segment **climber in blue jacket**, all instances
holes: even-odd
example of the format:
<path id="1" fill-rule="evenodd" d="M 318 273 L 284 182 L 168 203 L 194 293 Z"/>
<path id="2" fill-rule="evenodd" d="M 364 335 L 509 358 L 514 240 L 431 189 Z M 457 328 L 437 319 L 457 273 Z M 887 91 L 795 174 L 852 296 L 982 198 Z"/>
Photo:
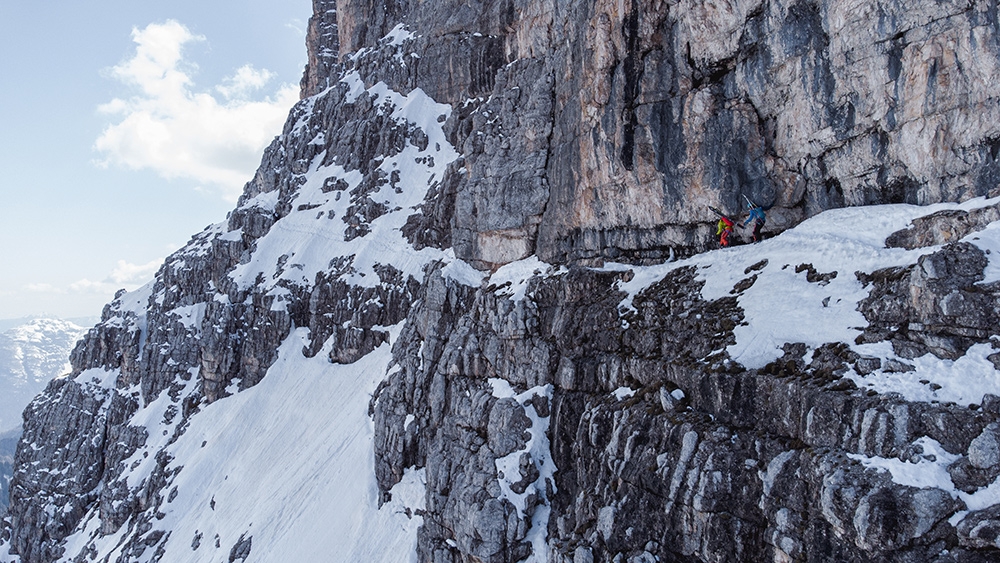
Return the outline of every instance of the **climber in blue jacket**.
<path id="1" fill-rule="evenodd" d="M 754 204 L 748 200 L 747 205 L 749 212 L 749 216 L 743 224 L 744 226 L 754 220 L 752 240 L 755 243 L 761 240 L 761 230 L 765 224 L 766 220 L 765 214 L 762 208 Z"/>

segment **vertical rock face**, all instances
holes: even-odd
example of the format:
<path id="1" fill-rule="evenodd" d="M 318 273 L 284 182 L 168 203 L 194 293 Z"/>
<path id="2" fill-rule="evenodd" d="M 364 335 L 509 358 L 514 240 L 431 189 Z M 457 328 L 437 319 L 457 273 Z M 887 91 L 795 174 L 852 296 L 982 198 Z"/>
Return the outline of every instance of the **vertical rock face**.
<path id="1" fill-rule="evenodd" d="M 292 335 L 303 340 L 292 356 L 350 366 L 391 345 L 392 360 L 370 401 L 377 503 L 393 502 L 397 486 L 417 469 L 425 480 L 415 545 L 419 562 L 610 561 L 989 561 L 1000 557 L 996 501 L 1000 408 L 996 382 L 1000 269 L 994 260 L 996 201 L 971 201 L 930 215 L 905 205 L 815 219 L 779 242 L 710 254 L 714 206 L 734 215 L 749 201 L 769 207 L 768 234 L 784 231 L 825 210 L 878 204 L 958 202 L 1000 194 L 997 3 L 807 1 L 794 2 L 410 1 L 314 0 L 301 99 L 226 221 L 207 229 L 169 258 L 147 288 L 117 296 L 71 356 L 73 373 L 54 382 L 26 411 L 7 516 L 0 532 L 0 561 L 183 560 L 213 546 L 232 561 L 279 549 L 248 521 L 229 537 L 173 538 L 178 495 L 204 495 L 186 506 L 232 519 L 207 491 L 177 490 L 206 458 L 224 466 L 241 454 L 205 440 L 198 455 L 178 446 L 193 423 L 264 380 Z M 309 516 L 281 506 L 289 530 Z M 324 494 L 316 474 L 300 486 Z"/>
<path id="2" fill-rule="evenodd" d="M 474 293 L 430 277 L 424 305 L 415 309 L 394 351 L 401 368 L 376 398 L 376 467 L 383 490 L 388 491 L 408 465 L 428 468 L 428 519 L 420 537 L 420 561 L 520 561 L 531 552 L 533 514 L 545 514 L 548 561 L 676 560 L 693 561 L 986 561 L 997 556 L 995 538 L 983 542 L 968 535 L 995 524 L 995 516 L 979 515 L 981 524 L 954 528 L 947 520 L 966 505 L 942 489 L 901 486 L 886 473 L 867 472 L 858 459 L 897 458 L 916 464 L 934 460 L 934 451 L 915 445 L 928 438 L 951 452 L 970 452 L 951 465 L 952 479 L 971 492 L 992 482 L 1000 470 L 992 456 L 997 412 L 905 401 L 899 395 L 860 390 L 842 375 L 849 370 L 864 370 L 865 361 L 844 344 L 829 344 L 806 356 L 805 344 L 786 344 L 784 356 L 761 369 L 747 370 L 722 351 L 735 342 L 733 329 L 745 322 L 738 298 L 753 283 L 736 285 L 731 296 L 706 302 L 695 268 L 678 268 L 637 295 L 623 319 L 617 308 L 624 295 L 615 289 L 628 273 L 581 270 L 531 280 L 524 300 L 512 300 L 492 285 Z M 513 478 L 500 472 L 500 460 L 512 450 L 525 450 L 517 417 L 543 412 L 551 446 L 551 458 L 523 464 Z M 492 504 L 503 495 L 484 475 L 533 484 L 541 493 L 530 496 L 525 519 L 513 503 L 500 510 Z M 872 299 L 861 307 L 875 327 L 899 321 L 870 304 L 884 305 L 889 272 L 876 272 Z M 961 245 L 922 257 L 919 264 L 975 262 L 976 251 Z M 549 398 L 529 390 L 513 405 L 493 395 L 500 379 L 520 389 L 548 389 Z M 983 291 L 974 281 L 937 270 L 949 286 Z M 980 295 L 991 302 L 981 310 L 994 311 L 1000 299 L 995 287 Z M 559 468 L 550 482 L 541 475 L 549 461 Z M 970 463 L 992 467 L 986 472 L 963 469 Z M 995 328 L 971 340 L 988 341 Z M 504 436 L 515 440 L 511 446 L 498 445 Z"/>
<path id="3" fill-rule="evenodd" d="M 368 23 L 342 30 L 344 54 L 373 44 L 372 26 L 384 34 L 398 20 L 419 34 L 407 84 L 421 87 L 439 101 L 474 107 L 453 141 L 462 151 L 466 166 L 457 167 L 454 194 L 453 242 L 460 256 L 484 267 L 535 252 L 548 261 L 652 260 L 706 249 L 712 205 L 735 214 L 749 200 L 773 207 L 770 225 L 780 230 L 822 210 L 849 205 L 948 201 L 996 193 L 997 89 L 989 79 L 998 69 L 995 11 L 990 4 L 826 2 L 624 3 L 514 1 L 467 4 L 391 3 Z"/>
<path id="4" fill-rule="evenodd" d="M 315 95 L 327 88 L 336 77 L 336 66 L 338 62 L 340 49 L 336 0 L 313 0 L 313 15 L 309 18 L 306 40 L 308 56 L 308 62 L 301 81 L 301 97 L 304 98 Z"/>

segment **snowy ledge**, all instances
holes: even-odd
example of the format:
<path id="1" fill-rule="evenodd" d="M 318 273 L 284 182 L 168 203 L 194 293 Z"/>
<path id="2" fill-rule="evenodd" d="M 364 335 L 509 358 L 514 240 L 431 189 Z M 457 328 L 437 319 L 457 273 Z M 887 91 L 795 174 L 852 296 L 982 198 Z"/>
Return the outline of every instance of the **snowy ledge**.
<path id="1" fill-rule="evenodd" d="M 744 322 L 733 330 L 737 342 L 726 349 L 731 358 L 749 369 L 759 369 L 783 356 L 783 344 L 800 342 L 807 344 L 807 354 L 829 342 L 845 342 L 859 355 L 879 358 L 883 367 L 900 363 L 888 343 L 860 345 L 854 341 L 868 323 L 857 306 L 871 291 L 861 284 L 854 272 L 870 273 L 880 269 L 914 265 L 920 256 L 940 250 L 940 245 L 912 250 L 886 247 L 885 241 L 891 234 L 907 227 L 914 219 L 944 210 L 970 210 L 1000 203 L 1000 198 L 978 198 L 959 204 L 939 204 L 924 207 L 904 204 L 845 208 L 824 212 L 779 235 L 757 244 L 720 249 L 679 261 L 645 267 L 609 263 L 604 269 L 611 271 L 632 270 L 632 279 L 617 286 L 627 294 L 618 307 L 622 314 L 634 310 L 632 302 L 638 294 L 679 267 L 695 267 L 698 280 L 704 283 L 701 296 L 708 301 L 730 296 L 735 284 L 756 274 L 755 282 L 737 295 L 739 307 L 745 312 Z M 905 362 L 915 368 L 906 372 L 885 368 L 863 377 L 853 371 L 847 375 L 859 386 L 882 392 L 899 392 L 909 401 L 932 401 L 978 404 L 986 393 L 1000 394 L 1000 374 L 986 358 L 991 352 L 988 344 L 973 346 L 965 356 L 952 362 L 929 355 Z M 1000 221 L 961 239 L 986 251 L 989 259 L 984 283 L 1000 280 Z M 796 272 L 798 265 L 811 265 L 818 273 L 837 274 L 821 283 L 809 282 L 806 272 Z"/>

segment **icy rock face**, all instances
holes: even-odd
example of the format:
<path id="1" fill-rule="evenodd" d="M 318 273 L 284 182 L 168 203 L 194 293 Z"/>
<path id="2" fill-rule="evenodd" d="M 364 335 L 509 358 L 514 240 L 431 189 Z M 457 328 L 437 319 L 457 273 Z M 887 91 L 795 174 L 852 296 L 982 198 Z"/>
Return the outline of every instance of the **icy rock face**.
<path id="1" fill-rule="evenodd" d="M 171 561 L 225 559 L 277 558 L 267 524 L 239 521 L 208 491 L 177 489 L 207 464 L 226 470 L 244 460 L 225 443 L 190 444 L 192 426 L 268 386 L 275 374 L 358 365 L 384 358 L 369 404 L 374 459 L 328 459 L 324 465 L 373 463 L 370 502 L 421 520 L 412 545 L 420 562 L 753 561 L 989 561 L 1000 556 L 996 454 L 1000 383 L 991 381 L 998 364 L 998 268 L 976 234 L 996 243 L 996 200 L 923 213 L 910 206 L 887 206 L 844 225 L 812 216 L 842 206 L 960 201 L 998 193 L 997 6 L 940 2 L 564 2 L 521 0 L 424 2 L 315 1 L 301 99 L 226 222 L 209 227 L 169 258 L 148 287 L 117 296 L 71 356 L 73 370 L 32 403 L 15 460 L 11 507 L 0 531 L 0 556 L 27 563 L 61 560 Z M 768 230 L 783 236 L 763 244 L 696 256 L 712 246 L 713 205 L 735 214 L 748 199 L 770 206 Z M 904 375 L 965 361 L 983 375 L 976 395 L 950 390 L 960 401 L 931 399 L 936 383 L 906 381 Z M 201 522 L 237 522 L 228 535 L 171 537 L 198 513 Z M 323 474 L 287 472 L 295 489 L 327 493 Z M 420 508 L 390 508 L 413 482 L 424 485 Z M 310 517 L 278 503 L 282 531 Z M 767 327 L 761 300 L 795 321 Z M 364 438 L 368 421 L 339 433 Z M 784 248 L 788 263 L 771 263 L 774 248 Z M 375 526 L 342 532 L 375 538 Z M 300 414 L 293 403 L 267 415 Z"/>

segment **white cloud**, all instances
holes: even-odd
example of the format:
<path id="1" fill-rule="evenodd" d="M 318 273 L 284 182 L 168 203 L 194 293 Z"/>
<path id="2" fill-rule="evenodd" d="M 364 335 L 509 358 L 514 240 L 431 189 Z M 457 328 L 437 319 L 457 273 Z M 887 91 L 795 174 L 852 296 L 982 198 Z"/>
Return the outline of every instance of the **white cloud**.
<path id="1" fill-rule="evenodd" d="M 139 265 L 130 263 L 124 260 L 118 260 L 117 265 L 103 281 L 92 281 L 86 278 L 70 284 L 69 290 L 74 293 L 99 293 L 112 294 L 119 289 L 124 288 L 130 291 L 136 289 L 152 279 L 164 259 L 158 258 L 146 264 Z"/>
<path id="2" fill-rule="evenodd" d="M 161 24 L 151 24 L 142 29 L 133 29 L 132 38 L 137 46 L 133 57 L 110 70 L 110 76 L 137 89 L 139 94 L 127 99 L 116 98 L 99 107 L 100 112 L 121 117 L 120 121 L 107 127 L 95 142 L 95 149 L 106 155 L 100 165 L 115 165 L 135 169 L 150 168 L 166 178 L 187 178 L 210 186 L 234 200 L 258 166 L 262 150 L 281 129 L 289 109 L 298 99 L 298 88 L 291 85 L 282 85 L 273 95 L 254 100 L 248 97 L 264 88 L 273 78 L 273 72 L 245 65 L 213 89 L 196 92 L 190 71 L 196 67 L 184 59 L 183 49 L 186 44 L 204 40 L 176 21 L 171 20 Z"/>
<path id="3" fill-rule="evenodd" d="M 140 286 L 151 280 L 162 263 L 164 259 L 160 258 L 143 265 L 138 265 L 127 262 L 123 260 L 119 260 L 117 266 L 111 273 L 108 279 L 121 287 L 123 285 Z"/>
<path id="4" fill-rule="evenodd" d="M 23 289 L 35 293 L 58 294 L 83 294 L 112 295 L 119 289 L 124 288 L 130 291 L 136 289 L 151 280 L 164 260 L 160 258 L 147 263 L 139 265 L 130 263 L 124 260 L 118 260 L 117 265 L 104 280 L 96 281 L 84 278 L 70 284 L 66 287 L 60 287 L 47 283 L 35 283 L 26 285 Z"/>
<path id="5" fill-rule="evenodd" d="M 297 36 L 305 36 L 307 30 L 308 24 L 304 21 L 298 18 L 294 18 L 285 24 L 285 27 L 292 30 Z"/>
<path id="6" fill-rule="evenodd" d="M 85 278 L 69 284 L 69 289 L 72 293 L 81 294 L 110 294 L 117 290 L 118 287 L 105 282 L 96 282 Z"/>
<path id="7" fill-rule="evenodd" d="M 263 69 L 259 71 L 254 69 L 252 65 L 247 64 L 239 68 L 234 75 L 225 79 L 222 85 L 216 86 L 216 90 L 228 99 L 244 100 L 252 93 L 264 87 L 275 76 L 270 71 Z"/>

